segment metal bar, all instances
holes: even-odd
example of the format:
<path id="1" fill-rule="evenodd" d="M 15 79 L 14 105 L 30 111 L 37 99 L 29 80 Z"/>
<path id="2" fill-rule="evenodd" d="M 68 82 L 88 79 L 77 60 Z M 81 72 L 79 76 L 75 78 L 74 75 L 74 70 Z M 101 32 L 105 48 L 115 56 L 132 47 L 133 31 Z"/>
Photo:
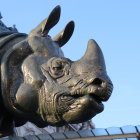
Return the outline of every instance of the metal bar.
<path id="1" fill-rule="evenodd" d="M 114 139 L 129 138 L 138 138 L 138 140 L 140 140 L 140 134 L 138 133 L 130 133 L 132 134 L 128 134 L 114 135 L 100 136 L 87 137 L 83 138 L 79 138 L 69 139 L 70 140 L 108 140 L 111 139 L 109 140 Z"/>
<path id="2" fill-rule="evenodd" d="M 137 135 L 137 139 L 140 140 L 140 134 L 138 132 Z"/>

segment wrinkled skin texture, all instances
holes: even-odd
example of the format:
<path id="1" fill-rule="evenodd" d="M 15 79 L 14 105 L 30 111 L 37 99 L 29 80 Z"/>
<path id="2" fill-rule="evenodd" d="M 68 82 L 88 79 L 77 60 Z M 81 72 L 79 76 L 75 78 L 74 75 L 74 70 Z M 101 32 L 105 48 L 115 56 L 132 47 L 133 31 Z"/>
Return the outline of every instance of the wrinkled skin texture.
<path id="1" fill-rule="evenodd" d="M 64 30 L 61 31 L 56 37 L 52 38 L 48 35 L 49 30 L 59 21 L 60 13 L 60 8 L 58 5 L 51 13 L 48 18 L 43 21 L 34 29 L 30 32 L 28 36 L 21 41 L 17 42 L 14 41 L 13 45 L 6 53 L 2 58 L 2 64 L 1 68 L 2 78 L 2 97 L 4 101 L 4 106 L 12 116 L 13 122 L 14 120 L 16 126 L 23 125 L 26 121 L 30 121 L 34 123 L 40 127 L 44 127 L 48 125 L 56 126 L 60 126 L 64 125 L 68 123 L 79 123 L 84 122 L 90 119 L 99 113 L 103 111 L 104 107 L 102 103 L 103 101 L 107 101 L 111 95 L 113 87 L 113 85 L 107 74 L 103 55 L 101 50 L 97 43 L 93 40 L 89 40 L 87 50 L 84 56 L 80 60 L 76 61 L 72 61 L 69 59 L 64 57 L 61 47 L 68 41 L 72 34 L 74 29 L 74 22 L 72 21 L 67 24 Z"/>

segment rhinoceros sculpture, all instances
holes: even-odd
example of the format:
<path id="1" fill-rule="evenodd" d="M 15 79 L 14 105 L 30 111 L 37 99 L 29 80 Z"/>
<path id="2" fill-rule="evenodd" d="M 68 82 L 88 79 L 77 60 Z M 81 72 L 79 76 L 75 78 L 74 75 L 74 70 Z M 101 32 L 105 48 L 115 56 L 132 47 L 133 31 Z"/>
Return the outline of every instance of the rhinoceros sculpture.
<path id="1" fill-rule="evenodd" d="M 64 57 L 61 47 L 70 39 L 74 29 L 74 22 L 72 21 L 68 23 L 64 29 L 56 37 L 52 38 L 48 35 L 50 29 L 58 23 L 60 16 L 60 6 L 56 6 L 50 14 L 49 17 L 44 20 L 34 29 L 29 34 L 29 35 L 8 30 L 0 33 L 0 49 L 1 71 L 1 82 L 0 105 L 0 132 L 1 136 L 8 135 L 12 132 L 14 126 L 20 126 L 29 121 L 35 124 L 39 127 L 44 127 L 48 125 L 57 126 L 61 126 L 70 123 L 79 123 L 87 121 L 99 113 L 103 111 L 104 107 L 102 103 L 103 101 L 107 101 L 112 93 L 113 85 L 107 74 L 103 55 L 101 50 L 97 43 L 93 40 L 89 40 L 87 49 L 85 54 L 79 61 L 72 61 L 69 59 Z"/>

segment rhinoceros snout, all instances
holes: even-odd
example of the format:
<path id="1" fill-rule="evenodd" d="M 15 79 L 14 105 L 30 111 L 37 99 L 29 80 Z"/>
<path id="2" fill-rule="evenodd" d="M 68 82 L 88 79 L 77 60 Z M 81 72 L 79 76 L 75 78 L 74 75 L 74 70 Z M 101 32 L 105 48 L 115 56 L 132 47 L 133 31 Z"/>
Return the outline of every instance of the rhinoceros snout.
<path id="1" fill-rule="evenodd" d="M 113 85 L 111 81 L 107 76 L 102 77 L 98 76 L 100 77 L 95 77 L 89 78 L 86 82 L 90 85 L 87 87 L 87 91 L 89 95 L 90 94 L 94 96 L 96 96 L 96 98 L 97 98 L 101 101 L 107 101 L 110 97 L 113 89 Z"/>
<path id="2" fill-rule="evenodd" d="M 96 94 L 100 99 L 102 101 L 107 101 L 110 97 L 112 93 L 113 89 L 113 85 L 111 81 L 107 81 L 99 80 L 97 77 L 94 83 L 94 86 L 96 84 L 99 88 L 98 87 L 99 92 Z"/>
<path id="3" fill-rule="evenodd" d="M 92 82 L 92 84 L 98 86 L 98 87 L 102 87 L 104 85 L 104 81 L 100 78 L 94 78 Z"/>

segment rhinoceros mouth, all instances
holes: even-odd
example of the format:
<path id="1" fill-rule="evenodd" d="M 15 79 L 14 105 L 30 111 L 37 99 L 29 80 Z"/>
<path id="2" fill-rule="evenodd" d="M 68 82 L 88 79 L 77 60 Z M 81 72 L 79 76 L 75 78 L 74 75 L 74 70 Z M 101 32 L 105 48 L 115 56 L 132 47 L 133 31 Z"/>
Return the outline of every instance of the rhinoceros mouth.
<path id="1" fill-rule="evenodd" d="M 75 99 L 74 100 L 74 102 L 69 106 L 69 110 L 63 114 L 63 118 L 66 122 L 71 123 L 76 123 L 86 121 L 90 119 L 96 115 L 104 110 L 104 106 L 102 102 L 107 101 L 109 98 L 111 94 L 113 87 L 111 83 L 109 82 L 104 85 L 106 86 L 101 86 L 103 87 L 96 85 L 90 85 L 83 89 L 75 90 L 75 92 L 71 93 L 71 98 Z"/>
<path id="2" fill-rule="evenodd" d="M 94 94 L 88 94 L 90 95 L 84 94 L 77 94 L 73 95 L 69 94 L 60 94 L 62 95 L 57 95 L 53 97 L 54 102 L 45 102 L 45 105 L 46 103 L 44 110 L 41 106 L 39 113 L 44 121 L 46 122 L 46 120 L 49 124 L 54 125 L 60 126 L 66 123 L 77 123 L 89 120 L 97 114 L 103 111 L 104 107 L 103 103 L 102 105 L 102 100 L 97 96 Z M 46 110 L 47 108 L 47 112 Z"/>
<path id="3" fill-rule="evenodd" d="M 100 98 L 97 96 L 93 94 L 91 95 L 72 95 L 71 98 L 73 98 L 75 101 L 69 106 L 69 110 L 62 115 L 63 119 L 64 120 L 68 123 L 74 123 L 86 121 L 90 119 L 96 115 L 97 114 L 103 111 L 104 107 L 104 106 Z"/>
<path id="4" fill-rule="evenodd" d="M 65 110 L 65 111 L 68 110 L 66 111 L 73 110 L 75 107 L 76 109 L 79 104 L 81 107 L 88 102 L 83 101 L 83 99 L 88 99 L 92 107 L 93 104 L 93 110 L 94 108 L 97 112 L 98 113 L 102 111 L 103 110 L 103 106 L 104 106 L 100 97 L 96 96 L 93 92 L 93 94 L 87 95 L 88 94 L 81 95 L 75 94 L 77 95 L 63 95 L 60 97 L 61 99 L 62 104 L 64 105 L 62 99 L 62 98 L 65 99 L 66 102 L 65 103 L 67 107 Z"/>
<path id="5" fill-rule="evenodd" d="M 87 95 L 88 94 L 82 95 L 74 95 L 71 97 L 75 99 L 75 102 L 69 107 L 71 111 L 72 110 L 73 110 L 77 108 L 79 104 L 79 109 L 83 107 L 84 106 L 92 106 L 89 108 L 93 110 L 97 112 L 95 113 L 99 113 L 103 111 L 104 107 L 104 106 L 100 97 L 96 96 L 93 92 L 93 94 Z"/>

